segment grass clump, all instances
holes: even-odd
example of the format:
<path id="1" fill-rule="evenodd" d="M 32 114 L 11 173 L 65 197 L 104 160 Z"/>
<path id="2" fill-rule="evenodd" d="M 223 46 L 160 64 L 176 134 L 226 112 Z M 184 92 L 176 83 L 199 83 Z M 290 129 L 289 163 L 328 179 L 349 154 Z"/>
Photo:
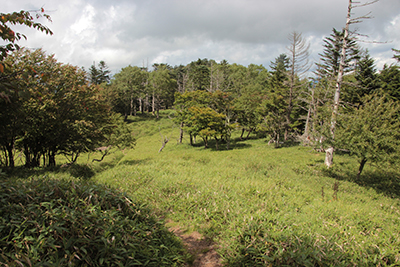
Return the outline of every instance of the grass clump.
<path id="1" fill-rule="evenodd" d="M 0 261 L 6 266 L 83 266 L 179 266 L 184 264 L 186 257 L 180 241 L 162 223 L 151 216 L 149 210 L 141 204 L 133 203 L 127 195 L 109 187 L 91 182 L 72 181 L 51 179 L 32 179 L 28 180 L 0 181 Z"/>
<path id="2" fill-rule="evenodd" d="M 354 231 L 340 232 L 330 235 L 323 231 L 310 231 L 310 229 L 301 228 L 283 221 L 263 218 L 253 221 L 246 226 L 230 244 L 230 251 L 226 251 L 226 266 L 344 266 L 398 266 L 399 259 L 397 250 L 389 247 L 391 246 L 384 241 L 370 240 L 365 239 L 359 244 L 356 243 Z M 342 235 L 352 235 L 353 240 L 346 240 Z"/>

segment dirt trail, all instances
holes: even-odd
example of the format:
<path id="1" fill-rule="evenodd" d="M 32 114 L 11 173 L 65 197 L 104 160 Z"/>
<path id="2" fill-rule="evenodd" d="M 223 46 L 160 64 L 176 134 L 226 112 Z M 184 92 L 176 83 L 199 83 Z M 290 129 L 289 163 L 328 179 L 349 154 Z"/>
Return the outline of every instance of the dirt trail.
<path id="1" fill-rule="evenodd" d="M 171 227 L 170 230 L 172 232 L 182 239 L 189 252 L 194 258 L 193 267 L 220 267 L 222 266 L 220 257 L 216 251 L 216 244 L 211 241 L 204 238 L 201 234 L 197 232 L 193 232 L 189 234 L 185 234 L 180 227 Z"/>

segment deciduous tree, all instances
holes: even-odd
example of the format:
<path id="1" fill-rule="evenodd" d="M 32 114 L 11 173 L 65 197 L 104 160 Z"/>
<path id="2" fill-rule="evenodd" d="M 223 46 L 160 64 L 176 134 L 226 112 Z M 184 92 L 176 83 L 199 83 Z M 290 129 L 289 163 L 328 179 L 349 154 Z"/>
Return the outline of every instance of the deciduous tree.
<path id="1" fill-rule="evenodd" d="M 397 161 L 400 157 L 398 152 L 400 149 L 400 106 L 399 102 L 393 100 L 386 96 L 371 95 L 366 97 L 363 105 L 344 115 L 338 120 L 338 125 L 333 143 L 335 147 L 349 150 L 351 154 L 356 156 L 361 161 L 358 169 L 357 178 L 359 178 L 367 161 L 378 163 L 388 163 Z"/>

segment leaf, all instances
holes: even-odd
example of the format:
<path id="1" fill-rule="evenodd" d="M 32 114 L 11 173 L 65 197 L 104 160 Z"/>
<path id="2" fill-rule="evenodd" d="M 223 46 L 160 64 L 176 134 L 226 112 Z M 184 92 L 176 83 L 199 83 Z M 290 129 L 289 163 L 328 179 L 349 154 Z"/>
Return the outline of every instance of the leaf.
<path id="1" fill-rule="evenodd" d="M 4 73 L 4 64 L 3 66 L 0 62 L 0 72 L 3 73 Z"/>

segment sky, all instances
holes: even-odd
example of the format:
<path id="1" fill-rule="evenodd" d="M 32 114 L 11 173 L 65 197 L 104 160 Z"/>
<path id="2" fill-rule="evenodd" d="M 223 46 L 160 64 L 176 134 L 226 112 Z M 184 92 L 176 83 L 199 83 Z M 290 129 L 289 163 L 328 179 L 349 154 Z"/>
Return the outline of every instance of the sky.
<path id="1" fill-rule="evenodd" d="M 19 45 L 30 48 L 41 48 L 49 54 L 54 54 L 59 61 L 88 69 L 92 64 L 104 60 L 114 75 L 127 65 L 138 66 L 150 66 L 154 63 L 166 63 L 172 66 L 185 65 L 200 58 L 214 59 L 218 62 L 224 59 L 232 64 L 236 63 L 246 66 L 253 63 L 269 68 L 270 63 L 282 53 L 288 53 L 287 47 L 290 43 L 287 36 L 294 31 L 301 33 L 304 39 L 310 43 L 310 61 L 318 62 L 323 49 L 323 39 L 331 34 L 333 28 L 340 29 L 345 26 L 346 20 L 348 0 L 113 0 L 20 0 L 10 1 L 2 0 L 0 14 L 23 10 L 28 11 L 44 8 L 46 14 L 51 15 L 52 23 L 43 19 L 38 20 L 54 31 L 52 36 L 24 27 L 12 26 L 15 31 L 24 33 L 29 40 L 20 40 Z M 351 26 L 351 30 L 357 30 L 361 34 L 369 36 L 361 38 L 367 41 L 358 43 L 364 48 L 368 49 L 370 54 L 376 60 L 377 70 L 382 69 L 383 65 L 394 63 L 392 48 L 400 49 L 400 0 L 381 0 L 371 5 L 354 9 L 353 18 L 363 16 L 371 12 L 372 18 Z M 358 0 L 365 4 L 366 0 Z"/>

